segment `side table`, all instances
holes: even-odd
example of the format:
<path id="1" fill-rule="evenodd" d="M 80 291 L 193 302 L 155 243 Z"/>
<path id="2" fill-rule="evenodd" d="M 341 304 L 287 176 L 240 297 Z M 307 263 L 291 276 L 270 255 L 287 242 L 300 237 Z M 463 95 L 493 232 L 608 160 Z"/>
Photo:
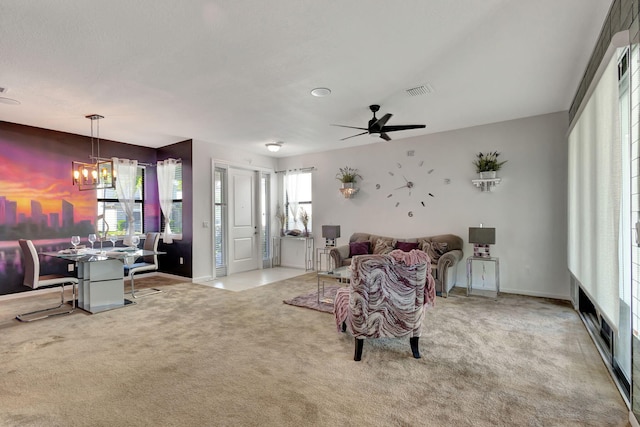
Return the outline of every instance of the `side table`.
<path id="1" fill-rule="evenodd" d="M 467 296 L 469 296 L 472 291 L 472 279 L 473 281 L 472 271 L 473 261 L 494 262 L 495 264 L 495 277 L 496 297 L 499 296 L 500 290 L 499 262 L 499 258 L 495 257 L 483 257 L 469 256 L 467 259 Z"/>
<path id="2" fill-rule="evenodd" d="M 321 301 L 324 302 L 328 302 L 333 303 L 333 301 L 329 299 L 324 299 L 324 280 L 333 280 L 339 283 L 349 283 L 351 278 L 351 272 L 350 267 L 346 266 L 342 266 L 332 271 L 317 271 L 317 301 L 319 305 Z"/>
<path id="3" fill-rule="evenodd" d="M 317 247 L 316 250 L 316 271 L 321 272 L 326 272 L 332 270 L 332 264 L 330 256 L 330 252 L 333 247 Z M 324 266 L 322 265 L 324 260 Z"/>

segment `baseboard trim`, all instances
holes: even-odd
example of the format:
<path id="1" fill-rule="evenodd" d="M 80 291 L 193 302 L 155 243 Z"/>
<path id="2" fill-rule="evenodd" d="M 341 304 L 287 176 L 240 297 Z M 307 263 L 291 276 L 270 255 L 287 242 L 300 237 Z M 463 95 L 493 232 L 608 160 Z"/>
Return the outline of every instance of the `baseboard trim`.
<path id="1" fill-rule="evenodd" d="M 29 297 L 51 293 L 60 293 L 60 287 L 55 287 L 38 289 L 4 295 L 0 295 L 0 301 L 5 301 L 27 297 Z M 141 278 L 158 276 L 185 282 L 193 282 L 195 279 L 187 277 L 158 272 L 149 272 L 134 275 L 136 279 Z M 124 281 L 128 282 L 128 276 L 123 276 Z M 68 288 L 70 291 L 71 285 L 65 286 L 65 292 Z"/>
<path id="2" fill-rule="evenodd" d="M 518 289 L 507 289 L 500 287 L 500 293 L 519 295 L 523 295 L 528 296 L 561 300 L 571 301 L 570 295 L 561 295 L 542 292 L 530 291 Z M 466 286 L 462 286 L 456 285 L 456 287 L 466 290 Z"/>
<path id="3" fill-rule="evenodd" d="M 8 294 L 4 295 L 0 295 L 0 301 L 5 301 L 27 297 L 35 296 L 40 295 L 51 293 L 60 293 L 60 286 L 55 286 L 57 287 L 38 289 Z M 71 289 L 71 286 L 65 286 L 65 292 L 67 289 Z"/>

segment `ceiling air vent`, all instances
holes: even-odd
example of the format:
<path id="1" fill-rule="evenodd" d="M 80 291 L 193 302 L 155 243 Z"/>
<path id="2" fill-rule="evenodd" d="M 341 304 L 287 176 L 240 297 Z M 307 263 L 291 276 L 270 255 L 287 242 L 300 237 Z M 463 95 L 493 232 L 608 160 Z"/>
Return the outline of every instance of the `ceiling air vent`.
<path id="1" fill-rule="evenodd" d="M 418 96 L 427 94 L 433 92 L 433 88 L 428 84 L 424 85 L 423 85 L 412 88 L 406 90 L 406 93 L 410 96 Z"/>

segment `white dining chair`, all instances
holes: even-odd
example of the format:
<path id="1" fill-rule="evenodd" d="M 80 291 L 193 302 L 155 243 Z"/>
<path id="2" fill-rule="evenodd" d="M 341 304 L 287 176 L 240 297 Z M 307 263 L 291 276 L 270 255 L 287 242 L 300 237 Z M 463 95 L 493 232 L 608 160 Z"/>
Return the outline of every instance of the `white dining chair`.
<path id="1" fill-rule="evenodd" d="M 32 240 L 19 239 L 19 244 L 23 254 L 24 264 L 24 275 L 23 285 L 35 289 L 46 286 L 61 286 L 61 301 L 59 305 L 55 307 L 33 311 L 15 316 L 18 321 L 28 322 L 62 314 L 70 314 L 76 309 L 76 303 L 78 279 L 70 276 L 56 275 L 46 275 L 40 276 L 40 265 L 38 255 Z M 65 304 L 64 296 L 65 284 L 72 284 L 72 294 L 71 309 L 67 311 L 55 311 Z M 30 316 L 41 313 L 45 315 L 31 318 Z"/>
<path id="2" fill-rule="evenodd" d="M 163 292 L 159 289 L 152 288 L 143 293 L 136 294 L 134 283 L 134 274 L 158 270 L 158 258 L 156 254 L 143 257 L 143 262 L 124 265 L 124 271 L 126 276 L 129 276 L 131 287 L 131 296 L 135 298 L 147 296 L 155 294 Z M 146 235 L 143 249 L 155 252 L 157 252 L 157 249 L 159 241 L 160 233 L 156 232 L 147 232 Z"/>

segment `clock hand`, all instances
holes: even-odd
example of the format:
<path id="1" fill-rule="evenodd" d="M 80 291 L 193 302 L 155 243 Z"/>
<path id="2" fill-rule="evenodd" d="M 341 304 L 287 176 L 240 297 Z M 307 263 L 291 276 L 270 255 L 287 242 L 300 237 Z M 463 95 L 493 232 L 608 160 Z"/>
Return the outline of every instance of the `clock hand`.
<path id="1" fill-rule="evenodd" d="M 410 181 L 406 181 L 408 182 L 403 186 L 399 187 L 394 190 L 396 190 L 404 188 L 409 188 L 409 189 L 413 188 L 414 184 L 414 183 Z"/>

